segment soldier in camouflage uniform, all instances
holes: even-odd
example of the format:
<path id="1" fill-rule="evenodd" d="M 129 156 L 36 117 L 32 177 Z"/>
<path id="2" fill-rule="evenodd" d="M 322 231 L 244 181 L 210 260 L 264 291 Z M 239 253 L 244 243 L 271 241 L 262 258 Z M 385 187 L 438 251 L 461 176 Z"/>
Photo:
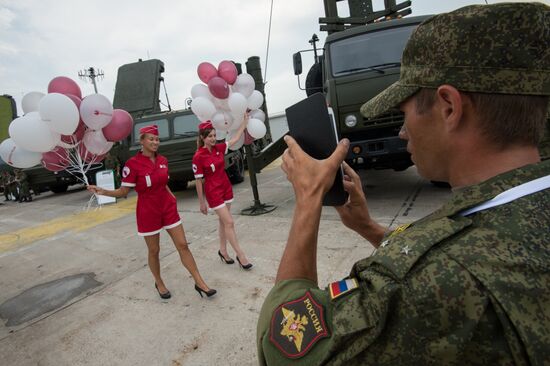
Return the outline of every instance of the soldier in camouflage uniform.
<path id="1" fill-rule="evenodd" d="M 32 201 L 32 196 L 30 192 L 30 188 L 27 175 L 20 169 L 19 169 L 15 171 L 15 181 L 16 181 L 19 188 L 19 196 L 18 201 L 21 202 L 28 202 Z"/>
<path id="2" fill-rule="evenodd" d="M 9 201 L 10 199 L 9 194 L 10 196 L 9 183 L 11 179 L 11 178 L 8 172 L 4 170 L 1 174 L 0 179 L 0 185 L 1 185 L 3 189 L 3 193 L 5 197 L 5 201 Z"/>
<path id="3" fill-rule="evenodd" d="M 312 159 L 288 136 L 282 166 L 296 193 L 296 207 L 287 245 L 280 263 L 275 285 L 265 300 L 258 323 L 257 339 L 259 362 L 263 365 L 548 365 L 550 360 L 550 160 L 541 162 L 537 146 L 543 133 L 550 91 L 550 7 L 539 3 L 501 3 L 470 6 L 436 16 L 420 25 L 411 37 L 403 53 L 400 80 L 364 105 L 361 110 L 368 119 L 398 106 L 405 114 L 405 123 L 400 136 L 405 139 L 419 173 L 429 180 L 448 181 L 453 188 L 453 196 L 441 209 L 407 227 L 401 227 L 390 233 L 370 217 L 359 176 L 346 164 L 344 185 L 349 194 L 349 202 L 337 209 L 344 224 L 359 233 L 378 248 L 373 256 L 357 261 L 347 278 L 320 289 L 317 283 L 316 250 L 322 198 L 333 182 L 336 171 L 346 156 L 350 141 L 343 140 L 330 158 L 320 161 Z"/>

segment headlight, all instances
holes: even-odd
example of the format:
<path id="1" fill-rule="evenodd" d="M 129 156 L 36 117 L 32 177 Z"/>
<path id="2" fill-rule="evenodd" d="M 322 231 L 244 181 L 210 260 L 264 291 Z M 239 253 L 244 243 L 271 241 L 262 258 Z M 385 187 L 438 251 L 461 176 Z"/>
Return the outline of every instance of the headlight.
<path id="1" fill-rule="evenodd" d="M 355 115 L 347 115 L 345 118 L 345 125 L 348 127 L 352 127 L 356 126 L 357 122 L 357 119 Z"/>

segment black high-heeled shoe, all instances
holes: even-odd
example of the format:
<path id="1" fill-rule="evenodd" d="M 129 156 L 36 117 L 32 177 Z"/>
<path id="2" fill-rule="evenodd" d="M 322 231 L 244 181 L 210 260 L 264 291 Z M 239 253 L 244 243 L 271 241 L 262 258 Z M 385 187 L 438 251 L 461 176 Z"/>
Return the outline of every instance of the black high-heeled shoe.
<path id="1" fill-rule="evenodd" d="M 171 298 L 171 295 L 170 291 L 164 292 L 166 293 L 161 293 L 155 281 L 155 287 L 159 295 L 162 299 L 167 299 Z"/>
<path id="2" fill-rule="evenodd" d="M 231 258 L 227 259 L 222 255 L 220 250 L 219 249 L 218 254 L 221 260 L 227 264 L 233 264 L 234 262 L 235 261 Z"/>
<path id="3" fill-rule="evenodd" d="M 202 299 L 203 295 L 203 293 L 208 297 L 210 297 L 216 294 L 218 292 L 214 289 L 211 289 L 207 291 L 206 291 L 201 288 L 200 288 L 196 283 L 194 287 L 197 292 L 198 292 Z"/>
<path id="4" fill-rule="evenodd" d="M 245 265 L 242 264 L 237 255 L 236 258 L 241 268 L 245 270 L 250 270 L 253 266 L 252 262 Z"/>

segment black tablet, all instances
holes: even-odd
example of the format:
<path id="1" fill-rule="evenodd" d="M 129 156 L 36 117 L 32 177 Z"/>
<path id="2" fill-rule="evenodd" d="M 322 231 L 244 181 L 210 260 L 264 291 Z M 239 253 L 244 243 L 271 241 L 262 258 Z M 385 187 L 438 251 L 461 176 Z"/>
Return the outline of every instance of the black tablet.
<path id="1" fill-rule="evenodd" d="M 312 157 L 316 159 L 324 159 L 330 156 L 336 148 L 339 140 L 335 124 L 334 117 L 329 113 L 323 93 L 316 93 L 286 109 L 286 114 L 289 130 L 289 135 L 293 137 L 304 151 Z M 347 194 L 343 187 L 343 173 L 341 167 L 337 172 L 333 185 L 324 198 L 323 205 L 328 206 L 339 206 L 344 204 L 347 199 Z"/>

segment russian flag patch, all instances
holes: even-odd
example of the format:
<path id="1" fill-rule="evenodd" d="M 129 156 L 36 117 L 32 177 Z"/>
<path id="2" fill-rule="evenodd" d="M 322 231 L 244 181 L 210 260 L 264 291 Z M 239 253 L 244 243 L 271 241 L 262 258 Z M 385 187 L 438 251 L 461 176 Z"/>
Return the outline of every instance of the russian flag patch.
<path id="1" fill-rule="evenodd" d="M 329 287 L 331 298 L 333 300 L 357 288 L 358 288 L 358 283 L 355 278 L 351 278 L 331 283 Z"/>

